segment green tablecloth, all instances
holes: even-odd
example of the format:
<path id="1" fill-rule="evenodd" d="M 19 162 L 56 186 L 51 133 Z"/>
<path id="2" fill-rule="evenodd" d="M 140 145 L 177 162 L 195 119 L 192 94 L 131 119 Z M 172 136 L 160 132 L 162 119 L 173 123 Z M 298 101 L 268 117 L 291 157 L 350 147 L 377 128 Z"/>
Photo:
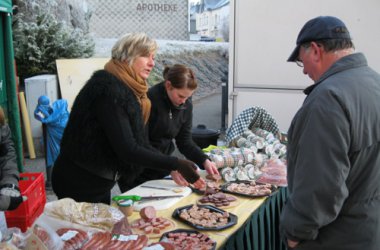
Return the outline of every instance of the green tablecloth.
<path id="1" fill-rule="evenodd" d="M 230 249 L 239 250 L 279 250 L 286 249 L 286 247 L 281 241 L 279 233 L 279 218 L 281 210 L 286 201 L 288 195 L 287 188 L 281 188 L 278 192 L 267 198 L 259 208 L 255 210 L 247 221 L 232 235 L 228 239 L 225 244 L 221 249 L 232 250 Z"/>

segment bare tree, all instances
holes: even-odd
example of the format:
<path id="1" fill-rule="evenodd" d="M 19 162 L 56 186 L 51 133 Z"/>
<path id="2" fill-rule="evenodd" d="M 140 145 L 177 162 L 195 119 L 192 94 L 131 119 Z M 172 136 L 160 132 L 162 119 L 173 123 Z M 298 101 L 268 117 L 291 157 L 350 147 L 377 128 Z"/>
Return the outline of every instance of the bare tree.
<path id="1" fill-rule="evenodd" d="M 229 18 L 227 17 L 225 17 L 222 22 L 224 23 L 222 23 L 221 32 L 222 36 L 225 42 L 229 42 Z"/>

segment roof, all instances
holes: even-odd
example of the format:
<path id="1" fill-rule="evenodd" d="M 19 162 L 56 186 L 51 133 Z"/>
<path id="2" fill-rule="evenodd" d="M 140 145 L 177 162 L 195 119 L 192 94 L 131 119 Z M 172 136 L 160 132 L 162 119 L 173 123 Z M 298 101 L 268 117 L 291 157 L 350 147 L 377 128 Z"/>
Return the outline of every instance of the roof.
<path id="1" fill-rule="evenodd" d="M 222 7 L 228 4 L 229 4 L 230 1 L 228 0 L 204 0 L 205 10 L 214 10 Z"/>
<path id="2" fill-rule="evenodd" d="M 225 6 L 229 4 L 231 2 L 228 0 L 203 0 L 199 3 L 191 6 L 190 10 L 190 14 L 199 13 L 201 13 L 205 11 L 215 10 Z"/>

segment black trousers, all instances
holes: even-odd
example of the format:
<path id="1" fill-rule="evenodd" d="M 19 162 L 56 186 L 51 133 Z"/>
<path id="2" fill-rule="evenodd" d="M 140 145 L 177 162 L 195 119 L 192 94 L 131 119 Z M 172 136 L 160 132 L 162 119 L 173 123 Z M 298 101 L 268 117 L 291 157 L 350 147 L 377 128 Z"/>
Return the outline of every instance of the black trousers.
<path id="1" fill-rule="evenodd" d="M 116 182 L 97 176 L 74 164 L 68 164 L 61 161 L 59 156 L 54 165 L 52 176 L 52 184 L 53 190 L 59 199 L 66 198 L 71 198 L 78 202 L 102 203 L 106 204 L 110 204 L 111 200 L 111 190 L 114 186 Z"/>
<path id="2" fill-rule="evenodd" d="M 121 191 L 123 193 L 147 181 L 161 179 L 170 174 L 170 171 L 166 170 L 159 170 L 161 169 L 156 170 L 147 168 L 145 168 L 142 173 L 135 178 L 135 179 L 131 181 L 130 178 L 126 178 L 129 176 L 124 176 L 122 175 L 118 181 L 118 184 Z"/>

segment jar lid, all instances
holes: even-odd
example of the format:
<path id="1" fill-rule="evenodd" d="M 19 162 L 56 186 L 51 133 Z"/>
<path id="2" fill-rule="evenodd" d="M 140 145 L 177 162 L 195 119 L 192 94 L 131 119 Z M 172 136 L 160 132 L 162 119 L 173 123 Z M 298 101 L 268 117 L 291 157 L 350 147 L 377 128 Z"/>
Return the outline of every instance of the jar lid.
<path id="1" fill-rule="evenodd" d="M 133 200 L 129 200 L 129 199 L 127 200 L 120 200 L 118 201 L 118 205 L 124 207 L 132 206 L 133 204 Z"/>
<path id="2" fill-rule="evenodd" d="M 192 134 L 196 136 L 203 137 L 215 136 L 219 136 L 220 134 L 220 132 L 216 130 L 212 129 L 208 129 L 205 124 L 198 124 L 197 127 L 192 129 Z"/>

